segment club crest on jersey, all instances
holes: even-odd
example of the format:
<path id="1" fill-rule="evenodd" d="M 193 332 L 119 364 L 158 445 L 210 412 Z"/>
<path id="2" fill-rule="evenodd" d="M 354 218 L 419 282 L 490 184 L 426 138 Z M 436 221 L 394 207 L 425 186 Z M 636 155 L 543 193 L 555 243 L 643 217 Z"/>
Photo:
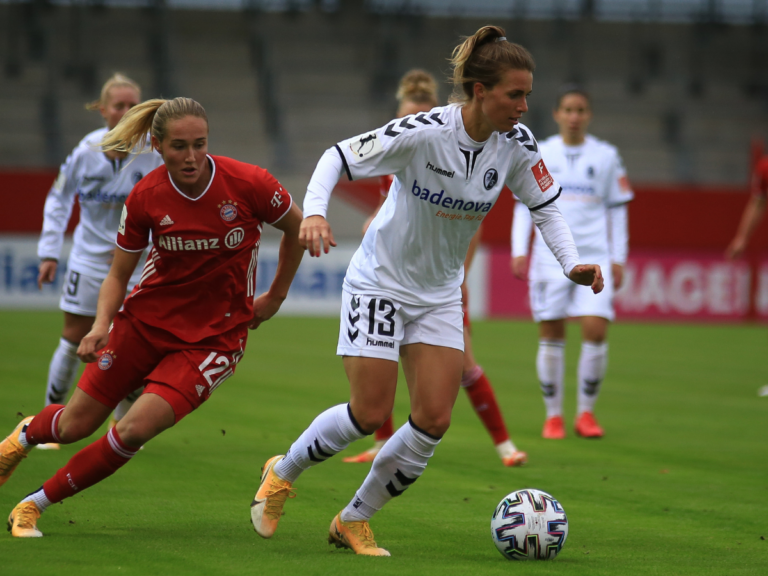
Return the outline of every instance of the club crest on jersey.
<path id="1" fill-rule="evenodd" d="M 375 132 L 372 132 L 367 134 L 356 137 L 351 140 L 349 146 L 350 150 L 355 157 L 361 160 L 375 155 L 383 151 L 382 143 Z"/>
<path id="2" fill-rule="evenodd" d="M 486 190 L 490 190 L 495 186 L 498 181 L 498 173 L 496 169 L 492 168 L 488 169 L 484 175 L 484 186 Z"/>
<path id="3" fill-rule="evenodd" d="M 142 172 L 138 171 L 134 171 L 132 175 L 132 181 L 134 185 L 138 184 L 143 177 L 143 176 Z"/>
<path id="4" fill-rule="evenodd" d="M 220 211 L 220 215 L 222 219 L 228 222 L 234 220 L 237 216 L 237 203 L 232 200 L 230 200 L 218 205 Z"/>
<path id="5" fill-rule="evenodd" d="M 116 354 L 111 350 L 106 350 L 101 356 L 98 361 L 98 367 L 102 370 L 107 370 L 111 368 L 115 359 L 116 359 Z"/>
<path id="6" fill-rule="evenodd" d="M 242 228 L 238 227 L 233 229 L 229 231 L 225 237 L 224 242 L 226 247 L 232 249 L 236 248 L 242 241 L 245 237 L 245 233 Z"/>

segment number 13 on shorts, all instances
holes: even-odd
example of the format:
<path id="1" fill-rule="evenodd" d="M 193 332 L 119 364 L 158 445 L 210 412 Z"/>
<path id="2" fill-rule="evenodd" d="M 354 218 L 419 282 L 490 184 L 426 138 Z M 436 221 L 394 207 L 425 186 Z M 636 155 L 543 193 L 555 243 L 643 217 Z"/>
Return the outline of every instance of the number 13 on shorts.
<path id="1" fill-rule="evenodd" d="M 393 357 L 397 361 L 400 343 L 403 338 L 403 322 L 398 312 L 400 307 L 386 296 L 352 294 L 344 290 L 342 307 L 338 350 L 337 354 L 345 356 L 359 356 L 384 358 L 389 359 Z"/>

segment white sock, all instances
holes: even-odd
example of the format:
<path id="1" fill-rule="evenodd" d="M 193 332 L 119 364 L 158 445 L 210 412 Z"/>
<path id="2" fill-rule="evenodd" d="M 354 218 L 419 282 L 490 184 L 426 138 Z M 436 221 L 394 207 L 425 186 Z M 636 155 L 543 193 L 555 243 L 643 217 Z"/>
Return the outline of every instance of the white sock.
<path id="1" fill-rule="evenodd" d="M 302 472 L 315 465 L 326 460 L 344 449 L 351 443 L 368 435 L 362 431 L 352 415 L 349 404 L 342 404 L 333 407 L 320 414 L 293 444 L 282 460 L 275 465 L 274 472 L 281 478 L 290 482 L 294 482 Z"/>
<path id="2" fill-rule="evenodd" d="M 113 413 L 115 420 L 119 422 L 127 413 L 131 407 L 139 397 L 143 391 L 143 387 L 138 389 L 130 394 L 118 404 Z"/>
<path id="3" fill-rule="evenodd" d="M 566 343 L 562 340 L 554 340 L 540 339 L 536 361 L 537 373 L 541 387 L 546 410 L 546 418 L 562 415 L 564 380 L 565 358 L 564 351 Z"/>
<path id="4" fill-rule="evenodd" d="M 368 520 L 392 498 L 400 495 L 421 476 L 441 439 L 436 438 L 417 428 L 409 416 L 408 422 L 401 426 L 387 442 L 373 461 L 372 468 L 353 499 L 341 513 L 341 520 L 346 521 Z"/>
<path id="5" fill-rule="evenodd" d="M 27 442 L 26 433 L 29 423 L 28 425 L 23 426 L 18 438 L 19 442 L 25 450 L 28 450 L 33 446 Z"/>
<path id="6" fill-rule="evenodd" d="M 500 458 L 502 459 L 511 457 L 517 450 L 517 449 L 513 442 L 509 439 L 499 444 L 495 445 L 496 450 Z"/>
<path id="7" fill-rule="evenodd" d="M 75 381 L 80 363 L 76 353 L 78 345 L 70 342 L 62 337 L 53 355 L 49 368 L 45 402 L 45 406 L 52 404 L 63 404 L 66 399 L 68 393 Z"/>
<path id="8" fill-rule="evenodd" d="M 20 503 L 27 502 L 31 501 L 34 502 L 41 513 L 45 511 L 47 507 L 53 503 L 48 500 L 42 487 L 36 491 L 26 496 Z"/>
<path id="9" fill-rule="evenodd" d="M 599 393 L 601 384 L 605 376 L 607 367 L 608 347 L 608 342 L 596 343 L 584 341 L 582 345 L 578 368 L 578 379 L 579 383 L 578 394 L 578 406 L 577 415 L 586 411 L 593 412 Z"/>

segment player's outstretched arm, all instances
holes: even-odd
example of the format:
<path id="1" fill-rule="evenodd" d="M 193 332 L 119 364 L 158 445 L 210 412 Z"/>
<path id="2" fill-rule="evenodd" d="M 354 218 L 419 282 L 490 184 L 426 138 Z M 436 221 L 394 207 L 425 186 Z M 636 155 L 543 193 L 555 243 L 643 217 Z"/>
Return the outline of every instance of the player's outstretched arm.
<path id="1" fill-rule="evenodd" d="M 96 317 L 91 331 L 84 337 L 78 348 L 77 354 L 83 362 L 94 362 L 98 358 L 96 352 L 107 344 L 110 324 L 124 301 L 128 283 L 140 259 L 142 252 L 128 252 L 117 247 L 111 267 L 105 280 L 102 284 L 99 294 Z"/>
<path id="2" fill-rule="evenodd" d="M 575 283 L 586 286 L 590 286 L 595 294 L 600 293 L 604 287 L 604 281 L 600 266 L 596 264 L 581 264 L 574 267 L 569 274 L 569 279 Z"/>
<path id="3" fill-rule="evenodd" d="M 753 194 L 750 198 L 744 211 L 736 234 L 726 250 L 726 256 L 730 259 L 739 258 L 747 247 L 750 238 L 760 222 L 766 209 L 767 200 L 765 195 Z"/>
<path id="4" fill-rule="evenodd" d="M 278 263 L 275 277 L 268 291 L 253 300 L 254 317 L 249 324 L 249 329 L 256 329 L 263 322 L 269 319 L 276 314 L 287 296 L 291 284 L 297 271 L 304 253 L 304 248 L 299 241 L 299 229 L 302 222 L 302 212 L 294 202 L 287 214 L 273 226 L 283 232 L 280 246 Z"/>
<path id="5" fill-rule="evenodd" d="M 319 215 L 314 215 L 306 218 L 302 221 L 299 234 L 299 240 L 302 246 L 308 250 L 311 256 L 316 257 L 320 257 L 321 251 L 327 254 L 331 248 L 337 245 L 334 239 L 331 227 L 325 218 Z"/>

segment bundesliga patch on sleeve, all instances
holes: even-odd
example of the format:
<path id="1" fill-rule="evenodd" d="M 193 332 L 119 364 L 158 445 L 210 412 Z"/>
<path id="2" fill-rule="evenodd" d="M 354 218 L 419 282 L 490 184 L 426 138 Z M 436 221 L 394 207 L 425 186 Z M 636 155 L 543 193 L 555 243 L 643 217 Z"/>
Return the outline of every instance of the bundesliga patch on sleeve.
<path id="1" fill-rule="evenodd" d="M 554 182 L 553 178 L 548 171 L 542 159 L 536 165 L 531 168 L 535 179 L 539 187 L 543 193 L 551 187 Z"/>
<path id="2" fill-rule="evenodd" d="M 383 151 L 383 146 L 376 132 L 372 132 L 353 138 L 350 142 L 349 146 L 350 150 L 356 159 L 363 160 L 376 155 Z"/>

